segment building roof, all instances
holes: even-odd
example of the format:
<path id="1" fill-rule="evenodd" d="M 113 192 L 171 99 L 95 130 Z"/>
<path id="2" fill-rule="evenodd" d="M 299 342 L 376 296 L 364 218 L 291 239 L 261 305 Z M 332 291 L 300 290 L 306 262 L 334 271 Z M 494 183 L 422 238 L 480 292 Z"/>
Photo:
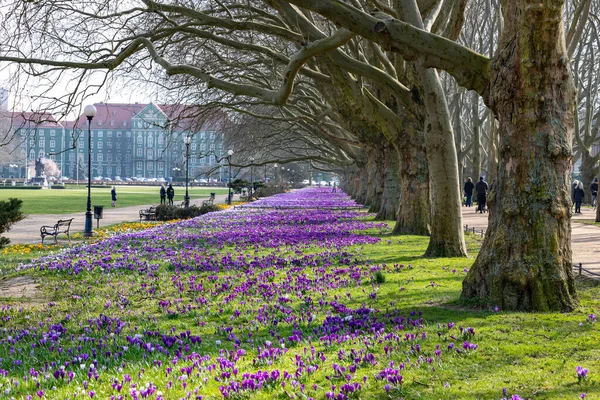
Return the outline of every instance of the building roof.
<path id="1" fill-rule="evenodd" d="M 167 118 L 175 123 L 174 131 L 187 131 L 196 132 L 210 130 L 220 130 L 222 125 L 218 118 L 216 118 L 214 112 L 207 115 L 205 107 L 197 106 L 177 104 L 162 104 L 164 105 L 136 103 L 135 104 L 121 103 L 94 103 L 97 113 L 92 122 L 92 129 L 121 130 L 128 130 L 132 129 L 132 119 L 139 115 L 144 109 L 151 105 L 157 108 L 160 112 L 164 113 Z M 76 121 L 66 121 L 64 124 L 66 128 L 81 128 L 86 126 L 86 117 L 82 115 Z"/>
<path id="2" fill-rule="evenodd" d="M 46 128 L 62 128 L 62 125 L 54 118 L 52 114 L 45 112 L 37 113 L 39 112 L 1 112 L 0 117 L 4 120 L 9 120 L 10 124 L 13 129 L 23 129 Z"/>
<path id="3" fill-rule="evenodd" d="M 122 103 L 95 103 L 94 106 L 96 107 L 97 113 L 92 122 L 92 129 L 123 130 L 131 130 L 131 119 L 148 105 L 136 103 L 132 104 Z M 82 128 L 87 126 L 85 116 L 81 115 L 76 121 L 67 121 L 64 125 L 68 128 Z"/>

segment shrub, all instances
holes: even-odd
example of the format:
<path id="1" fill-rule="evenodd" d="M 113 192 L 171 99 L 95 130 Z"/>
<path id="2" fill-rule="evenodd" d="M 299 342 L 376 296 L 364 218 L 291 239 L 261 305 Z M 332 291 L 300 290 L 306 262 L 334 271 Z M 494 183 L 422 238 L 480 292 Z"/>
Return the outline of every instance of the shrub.
<path id="1" fill-rule="evenodd" d="M 0 233 L 8 231 L 13 224 L 25 218 L 25 215 L 21 212 L 22 200 L 10 197 L 8 201 L 0 201 Z M 0 248 L 2 248 L 9 244 L 10 242 L 8 238 L 0 237 Z"/>
<path id="2" fill-rule="evenodd" d="M 263 186 L 257 189 L 257 196 L 260 197 L 266 197 L 285 192 L 284 191 L 284 189 L 278 186 L 273 186 L 269 185 L 267 186 Z"/>
<path id="3" fill-rule="evenodd" d="M 160 205 L 156 207 L 156 219 L 159 221 L 166 221 L 176 219 L 188 219 L 196 217 L 205 214 L 209 212 L 217 211 L 220 209 L 214 205 L 203 205 L 199 207 L 194 205 L 186 208 L 168 205 Z"/>
<path id="4" fill-rule="evenodd" d="M 385 275 L 380 271 L 376 271 L 376 272 L 374 275 L 373 279 L 376 283 L 381 284 L 385 283 L 386 279 Z"/>

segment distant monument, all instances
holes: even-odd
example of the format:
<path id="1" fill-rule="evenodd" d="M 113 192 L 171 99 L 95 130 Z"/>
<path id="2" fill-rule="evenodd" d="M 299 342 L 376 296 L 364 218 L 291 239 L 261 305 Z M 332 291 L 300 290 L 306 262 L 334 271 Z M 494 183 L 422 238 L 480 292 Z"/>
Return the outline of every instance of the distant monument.
<path id="1" fill-rule="evenodd" d="M 42 161 L 41 157 L 35 160 L 35 177 L 43 177 L 44 175 L 44 164 Z"/>

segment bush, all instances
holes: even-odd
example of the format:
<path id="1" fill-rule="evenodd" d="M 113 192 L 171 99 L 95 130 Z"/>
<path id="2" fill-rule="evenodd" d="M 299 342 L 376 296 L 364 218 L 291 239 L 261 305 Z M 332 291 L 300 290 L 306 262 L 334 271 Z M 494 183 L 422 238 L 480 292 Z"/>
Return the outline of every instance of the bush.
<path id="1" fill-rule="evenodd" d="M 260 197 L 266 197 L 285 192 L 284 191 L 284 189 L 278 186 L 264 186 L 257 189 L 257 196 Z"/>
<path id="2" fill-rule="evenodd" d="M 194 205 L 186 208 L 168 205 L 160 205 L 156 207 L 156 219 L 159 221 L 165 221 L 177 219 L 188 219 L 196 217 L 211 212 L 220 210 L 217 206 L 213 205 L 203 205 L 199 207 Z"/>
<path id="3" fill-rule="evenodd" d="M 22 204 L 22 200 L 10 197 L 8 201 L 0 201 L 0 233 L 8 231 L 13 224 L 25 218 L 25 215 L 20 211 Z M 4 247 L 10 243 L 9 239 L 0 236 L 0 248 Z"/>

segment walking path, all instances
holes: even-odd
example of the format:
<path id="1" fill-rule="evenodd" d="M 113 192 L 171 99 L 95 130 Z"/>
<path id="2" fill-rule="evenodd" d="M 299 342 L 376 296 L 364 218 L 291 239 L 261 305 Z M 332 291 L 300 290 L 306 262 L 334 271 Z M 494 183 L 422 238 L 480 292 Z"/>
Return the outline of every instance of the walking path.
<path id="1" fill-rule="evenodd" d="M 572 237 L 571 241 L 573 256 L 573 263 L 577 264 L 581 263 L 583 267 L 600 275 L 600 227 L 592 225 L 587 225 L 577 221 L 582 219 L 591 220 L 595 220 L 595 210 L 586 207 L 582 207 L 582 213 L 573 216 L 571 224 L 572 228 Z M 488 225 L 488 213 L 480 214 L 475 212 L 475 207 L 462 207 L 463 225 L 467 225 L 469 229 L 475 228 L 478 234 L 481 230 L 486 230 Z"/>
<path id="2" fill-rule="evenodd" d="M 83 232 L 85 223 L 85 213 L 74 213 L 70 214 L 41 214 L 29 215 L 23 220 L 13 225 L 9 231 L 2 234 L 10 240 L 12 244 L 34 244 L 41 243 L 40 231 L 40 227 L 44 225 L 54 226 L 58 220 L 74 218 L 71 224 L 71 233 Z M 139 210 L 150 207 L 152 205 L 140 205 L 136 206 L 111 208 L 113 207 L 105 207 L 103 213 L 103 219 L 100 220 L 100 227 L 125 222 L 139 221 Z M 227 194 L 215 196 L 214 204 L 222 203 L 226 202 Z M 191 205 L 201 205 L 202 201 L 208 199 L 208 196 L 189 200 Z M 47 236 L 48 243 L 53 243 L 53 238 Z M 94 230 L 97 223 L 94 218 L 93 223 Z M 59 235 L 59 241 L 66 236 Z"/>

